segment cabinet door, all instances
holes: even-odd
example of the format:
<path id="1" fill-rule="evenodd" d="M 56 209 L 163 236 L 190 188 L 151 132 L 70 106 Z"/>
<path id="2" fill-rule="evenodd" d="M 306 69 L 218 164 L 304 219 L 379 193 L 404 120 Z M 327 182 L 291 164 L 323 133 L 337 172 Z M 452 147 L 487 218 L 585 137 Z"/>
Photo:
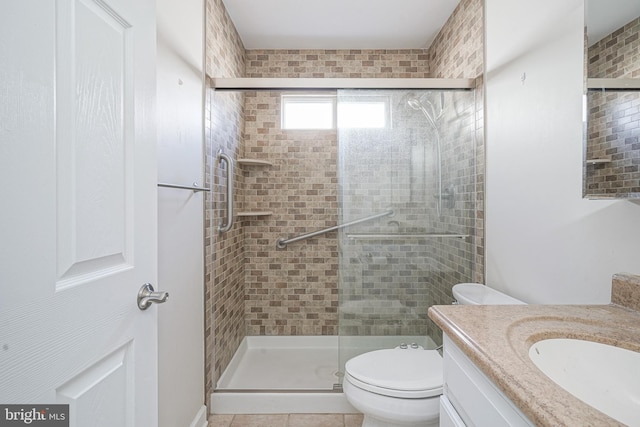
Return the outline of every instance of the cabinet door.
<path id="1" fill-rule="evenodd" d="M 443 361 L 445 394 L 466 425 L 470 427 L 474 426 L 485 427 L 483 426 L 500 427 L 532 426 L 534 425 L 484 373 L 445 335 L 444 340 L 444 354 Z"/>

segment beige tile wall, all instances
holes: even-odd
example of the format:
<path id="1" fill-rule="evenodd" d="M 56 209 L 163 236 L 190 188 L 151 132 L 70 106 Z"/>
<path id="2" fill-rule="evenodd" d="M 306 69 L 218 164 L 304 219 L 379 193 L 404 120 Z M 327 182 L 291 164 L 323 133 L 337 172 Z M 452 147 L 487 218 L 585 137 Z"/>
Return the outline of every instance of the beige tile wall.
<path id="1" fill-rule="evenodd" d="M 484 279 L 484 190 L 485 162 L 483 100 L 483 83 L 484 15 L 484 2 L 477 0 L 461 0 L 449 19 L 430 47 L 429 54 L 432 77 L 461 78 L 471 78 L 476 79 L 476 87 L 475 94 L 476 102 L 475 143 L 475 170 L 465 169 L 470 173 L 475 173 L 476 190 L 473 194 L 475 198 L 474 215 L 475 232 L 474 251 L 473 255 L 474 265 L 473 281 L 483 283 Z M 444 289 L 444 293 L 451 298 L 450 290 Z"/>
<path id="2" fill-rule="evenodd" d="M 243 168 L 245 185 L 241 197 L 244 211 L 273 211 L 272 215 L 261 217 L 250 217 L 243 220 L 245 256 L 245 311 L 246 333 L 250 335 L 335 335 L 337 331 L 337 249 L 335 234 L 294 243 L 283 250 L 276 249 L 276 238 L 288 238 L 311 231 L 335 225 L 337 219 L 336 130 L 282 130 L 280 124 L 281 92 L 247 92 L 245 101 L 244 156 L 271 161 L 273 166 L 248 166 Z"/>
<path id="3" fill-rule="evenodd" d="M 278 333 L 301 334 L 336 334 L 337 274 L 329 269 L 322 269 L 304 256 L 306 252 L 338 253 L 335 234 L 292 245 L 284 253 L 275 249 L 273 238 L 279 234 L 292 235 L 336 224 L 338 212 L 327 209 L 321 214 L 296 209 L 296 203 L 301 204 L 299 196 L 307 191 L 306 178 L 329 196 L 337 193 L 336 167 L 327 166 L 324 178 L 308 165 L 325 164 L 327 156 L 335 159 L 337 146 L 334 133 L 301 133 L 284 132 L 279 129 L 279 115 L 270 116 L 269 109 L 273 106 L 279 108 L 279 94 L 264 95 L 252 106 L 260 117 L 258 125 L 248 122 L 254 119 L 254 113 L 247 113 L 247 124 L 245 128 L 245 155 L 259 155 L 278 163 L 273 169 L 245 172 L 245 179 L 260 179 L 247 194 L 246 204 L 257 209 L 273 201 L 275 214 L 268 218 L 252 218 L 244 222 L 246 230 L 252 231 L 245 236 L 247 254 L 245 267 L 247 334 L 271 334 Z M 251 50 L 246 53 L 247 77 L 431 77 L 430 63 L 434 64 L 438 77 L 456 77 L 476 78 L 482 74 L 482 2 L 478 0 L 463 0 L 456 9 L 429 51 L 423 50 L 294 50 L 283 51 Z M 431 287 L 429 301 L 448 304 L 452 299 L 451 286 L 460 281 L 483 281 L 483 195 L 476 196 L 475 191 L 484 187 L 475 184 L 472 188 L 458 187 L 462 194 L 457 208 L 445 214 L 442 228 L 456 229 L 461 221 L 476 237 L 472 244 L 461 245 L 456 241 L 440 243 L 438 247 L 443 259 L 449 259 L 438 267 L 438 281 L 432 276 L 428 281 L 437 284 Z M 475 147 L 448 144 L 444 160 L 449 166 L 449 174 L 458 174 L 452 182 L 483 182 L 484 148 L 482 133 L 482 112 L 477 113 Z M 304 163 L 287 161 L 307 142 L 314 139 L 328 144 L 306 152 Z M 308 298 L 316 298 L 298 306 L 287 298 L 297 298 L 296 289 Z M 461 267 L 452 264 L 452 259 L 474 259 L 474 265 Z M 373 328 L 399 334 L 398 327 Z M 285 221 L 282 213 L 297 211 Z M 305 282 L 306 275 L 317 282 Z M 330 262 L 331 270 L 337 267 L 336 262 Z M 294 175 L 298 180 L 283 180 Z M 434 325 L 429 331 L 438 335 Z M 307 266 L 304 270 L 297 271 L 301 265 Z M 264 191 L 266 184 L 271 191 Z"/>
<path id="4" fill-rule="evenodd" d="M 429 50 L 429 62 L 431 69 L 431 77 L 442 78 L 475 78 L 483 75 L 483 47 L 484 27 L 483 2 L 478 0 L 461 0 L 456 8 L 434 41 Z"/>
<path id="5" fill-rule="evenodd" d="M 585 192 L 591 196 L 621 196 L 640 193 L 640 92 L 614 92 L 589 92 L 587 99 L 589 111 L 588 126 L 588 141 L 586 153 L 586 159 L 611 159 L 610 163 L 586 165 L 585 181 Z M 637 18 L 605 37 L 588 49 L 588 77 L 593 78 L 640 78 L 640 18 Z"/>
<path id="6" fill-rule="evenodd" d="M 421 78 L 430 76 L 428 54 L 426 50 L 419 49 L 409 50 L 402 50 L 251 50 L 246 53 L 246 77 L 289 77 L 340 78 Z"/>
<path id="7" fill-rule="evenodd" d="M 245 221 L 247 254 L 245 268 L 247 333 L 263 335 L 283 334 L 290 335 L 333 335 L 338 333 L 338 247 L 335 233 L 293 244 L 285 250 L 275 249 L 275 238 L 293 236 L 334 225 L 338 222 L 337 185 L 337 136 L 335 131 L 283 131 L 280 127 L 280 93 L 262 93 L 248 94 L 248 108 L 244 147 L 245 155 L 265 158 L 275 162 L 272 169 L 245 171 L 245 179 L 253 180 L 246 188 L 245 205 L 257 209 L 268 205 L 275 214 L 267 218 L 251 218 Z M 426 50 L 251 50 L 246 53 L 246 76 L 251 77 L 379 77 L 416 78 L 429 76 L 428 57 Z"/>
<path id="8" fill-rule="evenodd" d="M 225 174 L 216 161 L 216 153 L 221 149 L 234 158 L 238 157 L 241 148 L 244 98 L 240 93 L 218 93 L 208 90 L 206 94 L 205 155 L 206 185 L 214 190 L 205 197 L 205 387 L 207 391 L 212 391 L 216 381 L 229 362 L 244 335 L 244 261 L 243 228 L 237 224 L 226 234 L 219 234 L 217 228 L 225 213 L 226 206 L 225 193 L 226 184 Z M 222 0 L 206 0 L 206 72 L 209 77 L 239 77 L 244 75 L 244 47 L 224 7 Z M 237 171 L 235 178 L 236 185 L 242 188 L 242 174 Z M 209 392 L 206 397 L 209 406 Z"/>
<path id="9" fill-rule="evenodd" d="M 588 53 L 588 76 L 591 78 L 640 78 L 640 16 L 605 37 L 590 47 Z"/>
<path id="10" fill-rule="evenodd" d="M 484 201 L 485 154 L 483 102 L 483 76 L 484 64 L 483 60 L 484 38 L 484 2 L 477 0 L 462 0 L 435 40 L 430 49 L 430 62 L 433 77 L 466 78 L 476 78 L 476 85 L 475 96 L 476 100 L 475 143 L 475 178 L 476 186 L 474 206 L 475 214 L 473 215 L 475 228 L 473 281 L 483 283 L 484 279 Z M 449 290 L 445 290 L 448 297 L 452 297 Z"/>

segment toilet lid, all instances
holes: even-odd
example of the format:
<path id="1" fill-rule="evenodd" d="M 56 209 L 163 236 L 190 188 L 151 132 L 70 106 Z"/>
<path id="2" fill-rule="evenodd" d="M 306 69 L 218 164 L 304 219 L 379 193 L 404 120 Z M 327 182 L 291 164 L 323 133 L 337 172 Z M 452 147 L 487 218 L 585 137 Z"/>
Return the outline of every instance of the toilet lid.
<path id="1" fill-rule="evenodd" d="M 347 361 L 345 368 L 347 375 L 353 379 L 352 384 L 376 393 L 395 397 L 416 398 L 430 397 L 441 394 L 443 382 L 442 356 L 434 350 L 393 349 L 383 349 L 362 354 Z"/>

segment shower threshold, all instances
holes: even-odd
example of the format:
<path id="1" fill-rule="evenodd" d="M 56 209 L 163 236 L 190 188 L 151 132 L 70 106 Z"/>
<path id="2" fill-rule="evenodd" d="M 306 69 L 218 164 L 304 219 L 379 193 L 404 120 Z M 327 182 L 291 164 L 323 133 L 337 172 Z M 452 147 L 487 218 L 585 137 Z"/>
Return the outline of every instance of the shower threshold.
<path id="1" fill-rule="evenodd" d="M 339 347 L 339 340 L 347 340 L 342 342 L 342 359 L 346 360 L 356 355 L 379 348 L 392 348 L 403 342 L 416 342 L 428 348 L 434 348 L 435 344 L 427 337 L 355 337 L 321 336 L 250 336 L 244 338 L 226 370 L 221 376 L 216 389 L 211 396 L 211 412 L 215 414 L 318 413 L 358 413 L 347 401 L 341 389 L 342 373 L 338 371 Z"/>

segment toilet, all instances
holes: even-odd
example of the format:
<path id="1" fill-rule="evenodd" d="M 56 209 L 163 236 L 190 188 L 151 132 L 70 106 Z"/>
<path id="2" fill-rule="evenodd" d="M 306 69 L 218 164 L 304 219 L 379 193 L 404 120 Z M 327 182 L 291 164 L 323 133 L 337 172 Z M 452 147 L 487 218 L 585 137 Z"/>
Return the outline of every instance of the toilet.
<path id="1" fill-rule="evenodd" d="M 343 385 L 344 394 L 351 405 L 364 414 L 362 427 L 439 426 L 439 400 L 443 387 L 443 377 L 442 358 L 438 350 L 429 350 L 405 345 L 401 347 L 371 351 L 352 358 L 346 364 Z M 458 303 L 466 305 L 493 304 L 507 305 L 525 303 L 478 283 L 462 283 L 453 286 L 453 294 Z"/>
<path id="2" fill-rule="evenodd" d="M 476 283 L 461 283 L 453 286 L 452 291 L 454 297 L 458 304 L 465 305 L 511 305 L 526 304 L 519 300 L 484 285 Z"/>

